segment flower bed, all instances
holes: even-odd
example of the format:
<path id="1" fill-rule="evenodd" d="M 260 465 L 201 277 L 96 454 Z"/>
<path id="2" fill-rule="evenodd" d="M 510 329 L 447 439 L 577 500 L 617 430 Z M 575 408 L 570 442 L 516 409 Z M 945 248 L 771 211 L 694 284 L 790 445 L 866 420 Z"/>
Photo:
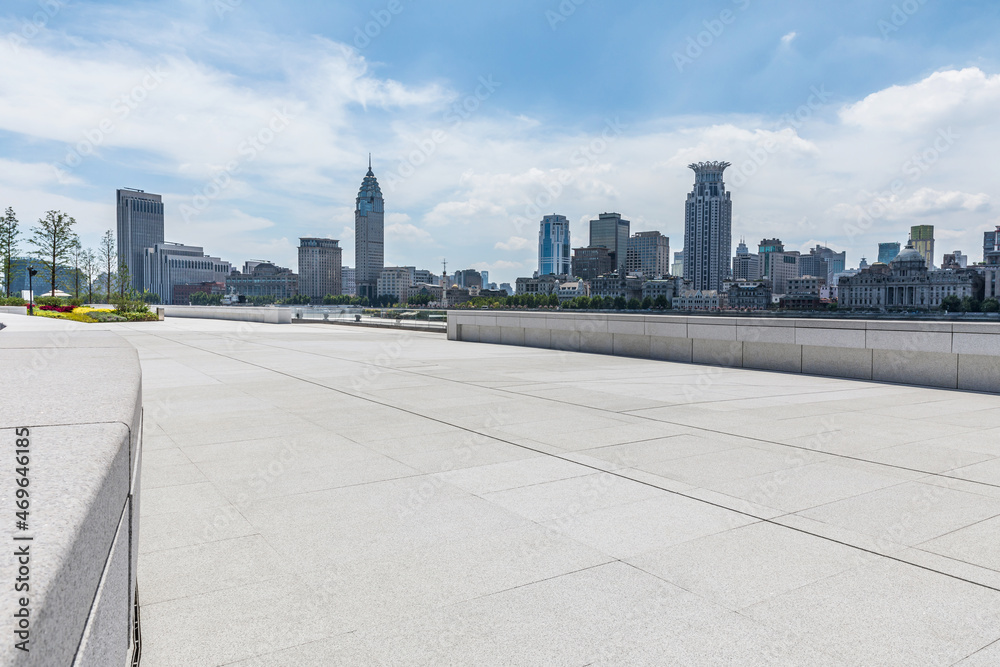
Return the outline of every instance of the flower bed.
<path id="1" fill-rule="evenodd" d="M 157 313 L 147 312 L 119 312 L 103 309 L 95 309 L 87 307 L 57 306 L 42 305 L 35 308 L 35 315 L 48 318 L 63 319 L 85 323 L 135 322 L 158 321 Z"/>

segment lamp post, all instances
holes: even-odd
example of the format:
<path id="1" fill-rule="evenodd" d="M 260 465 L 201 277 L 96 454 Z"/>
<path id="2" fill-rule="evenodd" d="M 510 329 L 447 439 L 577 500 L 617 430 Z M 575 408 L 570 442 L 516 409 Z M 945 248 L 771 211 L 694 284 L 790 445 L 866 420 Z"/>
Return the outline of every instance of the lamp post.
<path id="1" fill-rule="evenodd" d="M 38 273 L 37 270 L 30 266 L 28 267 L 29 283 L 29 297 L 28 314 L 33 316 L 33 283 L 32 279 Z"/>

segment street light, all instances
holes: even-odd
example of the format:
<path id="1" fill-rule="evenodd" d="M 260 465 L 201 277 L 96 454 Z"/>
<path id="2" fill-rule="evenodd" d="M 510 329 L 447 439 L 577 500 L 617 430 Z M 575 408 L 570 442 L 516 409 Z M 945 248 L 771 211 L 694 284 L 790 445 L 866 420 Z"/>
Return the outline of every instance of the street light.
<path id="1" fill-rule="evenodd" d="M 30 266 L 28 267 L 29 283 L 29 297 L 28 314 L 33 316 L 33 283 L 32 278 L 38 273 L 37 270 Z"/>

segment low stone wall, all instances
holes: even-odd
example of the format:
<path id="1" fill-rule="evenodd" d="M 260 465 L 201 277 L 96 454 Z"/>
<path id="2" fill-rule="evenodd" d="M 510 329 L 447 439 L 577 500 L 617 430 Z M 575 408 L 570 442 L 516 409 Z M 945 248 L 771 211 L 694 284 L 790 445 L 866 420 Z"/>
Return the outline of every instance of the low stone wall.
<path id="1" fill-rule="evenodd" d="M 276 324 L 291 324 L 291 309 L 284 307 L 274 307 L 268 308 L 260 307 L 224 306 L 176 306 L 169 305 L 163 306 L 165 317 L 213 319 Z"/>
<path id="2" fill-rule="evenodd" d="M 504 344 L 702 364 L 799 373 L 1000 393 L 1000 323 L 741 318 L 558 312 L 549 313 L 450 311 L 448 317 L 449 340 Z"/>
<path id="3" fill-rule="evenodd" d="M 0 497 L 2 555 L 0 559 L 0 664 L 14 666 L 125 667 L 133 658 L 134 643 L 141 449 L 141 373 L 136 350 L 118 335 L 82 324 L 52 319 L 0 314 L 5 327 L 0 334 Z M 17 503 L 27 500 L 27 514 L 17 516 Z"/>

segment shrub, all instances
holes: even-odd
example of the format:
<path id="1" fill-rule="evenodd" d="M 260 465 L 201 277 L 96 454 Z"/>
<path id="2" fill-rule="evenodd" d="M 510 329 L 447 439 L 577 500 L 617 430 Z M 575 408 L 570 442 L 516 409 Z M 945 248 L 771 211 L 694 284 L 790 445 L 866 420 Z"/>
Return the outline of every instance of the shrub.
<path id="1" fill-rule="evenodd" d="M 59 306 L 63 304 L 62 299 L 58 297 L 46 296 L 40 296 L 35 299 L 36 305 L 41 306 Z"/>
<path id="2" fill-rule="evenodd" d="M 19 297 L 7 297 L 9 298 L 0 297 L 0 305 L 7 306 L 24 306 L 28 303 L 25 300 Z"/>
<path id="3" fill-rule="evenodd" d="M 89 317 L 92 321 L 104 323 L 105 322 L 122 322 L 127 321 L 126 318 L 106 311 L 92 311 L 84 314 L 84 316 Z"/>

